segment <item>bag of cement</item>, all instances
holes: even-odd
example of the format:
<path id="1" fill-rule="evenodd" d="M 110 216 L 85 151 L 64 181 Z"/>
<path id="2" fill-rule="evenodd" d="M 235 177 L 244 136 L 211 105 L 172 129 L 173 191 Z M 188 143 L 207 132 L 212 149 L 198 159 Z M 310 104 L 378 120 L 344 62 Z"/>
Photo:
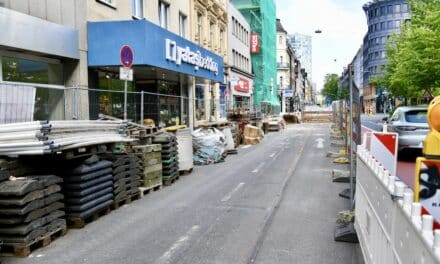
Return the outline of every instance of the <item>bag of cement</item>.
<path id="1" fill-rule="evenodd" d="M 193 141 L 194 155 L 193 157 L 195 165 L 205 165 L 224 161 L 224 157 L 226 148 L 226 141 L 225 136 L 222 132 L 215 128 L 202 128 L 196 130 L 192 132 L 193 137 Z"/>
<path id="2" fill-rule="evenodd" d="M 235 149 L 235 145 L 233 136 L 230 128 L 226 128 L 222 131 L 225 136 L 226 146 L 226 150 L 231 150 Z"/>

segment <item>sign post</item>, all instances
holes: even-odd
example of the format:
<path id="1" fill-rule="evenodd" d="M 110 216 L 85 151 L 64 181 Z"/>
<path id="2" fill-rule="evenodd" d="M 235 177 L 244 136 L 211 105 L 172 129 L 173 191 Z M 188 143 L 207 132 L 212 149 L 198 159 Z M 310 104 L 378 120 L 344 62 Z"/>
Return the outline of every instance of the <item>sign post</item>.
<path id="1" fill-rule="evenodd" d="M 127 88 L 127 81 L 132 81 L 133 79 L 133 71 L 131 68 L 134 59 L 134 55 L 133 51 L 130 46 L 126 45 L 125 45 L 121 47 L 120 54 L 120 60 L 123 67 L 120 68 L 120 79 L 125 81 L 124 84 L 124 120 L 127 120 Z"/>

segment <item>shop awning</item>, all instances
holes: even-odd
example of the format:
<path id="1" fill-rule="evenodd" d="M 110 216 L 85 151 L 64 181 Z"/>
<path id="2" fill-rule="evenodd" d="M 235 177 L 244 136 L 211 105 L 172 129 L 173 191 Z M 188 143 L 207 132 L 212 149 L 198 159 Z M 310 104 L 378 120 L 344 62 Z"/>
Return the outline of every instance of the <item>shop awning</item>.
<path id="1" fill-rule="evenodd" d="M 120 21 L 88 22 L 88 67 L 121 66 L 120 54 L 121 48 L 125 45 L 130 46 L 134 54 L 133 66 L 153 66 L 222 83 L 224 79 L 223 72 L 223 58 L 197 45 L 192 42 L 173 33 L 146 20 L 132 20 L 128 21 Z"/>

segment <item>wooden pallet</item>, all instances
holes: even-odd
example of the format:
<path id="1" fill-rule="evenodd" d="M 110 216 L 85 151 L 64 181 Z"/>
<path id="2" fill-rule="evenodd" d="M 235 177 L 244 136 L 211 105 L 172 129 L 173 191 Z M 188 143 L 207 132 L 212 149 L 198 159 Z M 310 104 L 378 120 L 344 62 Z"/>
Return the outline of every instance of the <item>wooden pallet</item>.
<path id="1" fill-rule="evenodd" d="M 86 225 L 97 220 L 98 219 L 110 213 L 111 209 L 111 205 L 106 207 L 94 213 L 90 216 L 85 218 L 66 216 L 67 225 L 71 228 L 82 228 Z"/>
<path id="2" fill-rule="evenodd" d="M 114 144 L 99 144 L 97 145 L 88 146 L 84 147 L 81 147 L 73 149 L 63 150 L 62 154 L 64 159 L 69 160 L 86 157 L 92 156 L 92 155 L 104 153 L 112 149 Z"/>
<path id="3" fill-rule="evenodd" d="M 1 251 L 0 256 L 7 257 L 26 257 L 30 255 L 33 250 L 44 247 L 48 245 L 53 241 L 58 238 L 65 235 L 67 232 L 67 227 L 63 227 L 54 230 L 29 242 L 21 244 L 22 243 L 4 243 L 1 247 Z"/>
<path id="4" fill-rule="evenodd" d="M 180 177 L 178 174 L 177 176 L 176 176 L 172 178 L 167 179 L 163 179 L 163 185 L 165 186 L 169 186 L 176 182 Z"/>
<path id="5" fill-rule="evenodd" d="M 147 187 L 139 187 L 139 189 L 141 197 L 142 197 L 150 193 L 161 190 L 162 188 L 162 183 L 161 183 Z"/>

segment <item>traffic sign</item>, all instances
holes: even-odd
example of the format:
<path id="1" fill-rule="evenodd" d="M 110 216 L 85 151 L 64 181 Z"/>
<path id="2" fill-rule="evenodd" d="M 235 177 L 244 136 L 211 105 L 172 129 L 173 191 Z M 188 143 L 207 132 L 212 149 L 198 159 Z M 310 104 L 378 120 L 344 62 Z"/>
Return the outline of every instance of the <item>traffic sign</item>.
<path id="1" fill-rule="evenodd" d="M 124 67 L 131 68 L 134 58 L 134 53 L 130 46 L 126 45 L 125 45 L 121 47 L 120 54 L 120 59 L 121 63 Z"/>
<path id="2" fill-rule="evenodd" d="M 119 76 L 121 81 L 122 80 L 129 81 L 133 81 L 133 69 L 132 69 L 125 67 L 120 67 Z"/>

